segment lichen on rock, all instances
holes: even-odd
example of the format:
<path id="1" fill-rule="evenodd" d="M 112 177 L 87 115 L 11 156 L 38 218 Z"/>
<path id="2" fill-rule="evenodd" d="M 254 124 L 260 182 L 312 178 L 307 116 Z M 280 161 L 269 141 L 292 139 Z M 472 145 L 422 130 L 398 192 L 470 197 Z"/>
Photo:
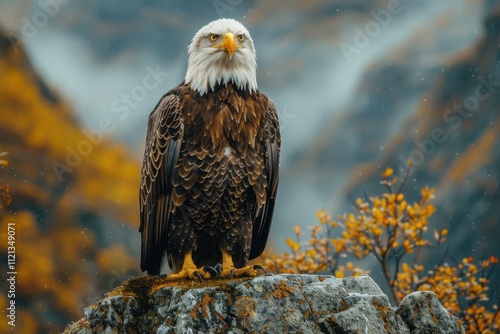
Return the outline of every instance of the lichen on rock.
<path id="1" fill-rule="evenodd" d="M 330 276 L 310 275 L 266 275 L 251 279 L 215 280 L 201 283 L 186 281 L 174 283 L 165 281 L 164 277 L 143 276 L 130 279 L 96 304 L 86 308 L 84 318 L 67 328 L 65 333 L 162 333 L 319 333 L 430 333 L 429 328 L 434 333 L 464 333 L 458 321 L 446 311 L 432 293 L 418 293 L 409 295 L 397 309 L 391 306 L 388 298 L 368 275 L 341 279 Z"/>

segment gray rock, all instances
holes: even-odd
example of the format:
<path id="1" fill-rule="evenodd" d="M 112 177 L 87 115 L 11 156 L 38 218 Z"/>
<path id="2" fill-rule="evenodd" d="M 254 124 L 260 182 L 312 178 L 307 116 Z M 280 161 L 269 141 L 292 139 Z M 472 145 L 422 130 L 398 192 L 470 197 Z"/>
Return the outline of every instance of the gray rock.
<path id="1" fill-rule="evenodd" d="M 409 333 L 462 333 L 457 320 L 449 315 L 432 293 L 415 293 L 407 296 L 396 312 L 391 306 L 388 298 L 369 276 L 340 279 L 330 276 L 306 275 L 272 275 L 257 277 L 253 279 L 215 280 L 204 282 L 167 282 L 164 277 L 143 276 L 131 279 L 110 293 L 106 298 L 86 309 L 84 318 L 66 329 L 65 333 L 155 333 L 159 334 L 178 333 L 335 333 Z"/>
<path id="2" fill-rule="evenodd" d="M 396 312 L 406 323 L 412 334 L 422 334 L 426 333 L 447 334 L 464 333 L 464 330 L 456 317 L 453 316 L 443 307 L 434 293 L 429 291 L 414 292 L 406 296 L 401 302 Z"/>

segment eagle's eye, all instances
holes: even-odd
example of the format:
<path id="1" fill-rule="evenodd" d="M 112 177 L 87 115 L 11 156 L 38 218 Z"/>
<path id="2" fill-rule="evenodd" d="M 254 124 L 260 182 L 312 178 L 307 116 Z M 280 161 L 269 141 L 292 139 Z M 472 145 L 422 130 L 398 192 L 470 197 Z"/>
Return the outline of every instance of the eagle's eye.
<path id="1" fill-rule="evenodd" d="M 243 42 L 245 39 L 245 35 L 241 34 L 242 35 L 238 35 L 238 38 L 239 42 Z"/>
<path id="2" fill-rule="evenodd" d="M 217 40 L 219 36 L 220 35 L 214 34 L 209 34 L 208 36 L 209 40 L 213 42 Z"/>

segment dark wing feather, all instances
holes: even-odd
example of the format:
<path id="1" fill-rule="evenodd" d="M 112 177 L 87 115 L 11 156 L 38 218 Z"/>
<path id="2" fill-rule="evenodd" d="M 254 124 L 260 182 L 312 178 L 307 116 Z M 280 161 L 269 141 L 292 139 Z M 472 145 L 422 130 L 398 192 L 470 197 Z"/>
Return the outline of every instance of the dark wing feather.
<path id="1" fill-rule="evenodd" d="M 141 235 L 141 269 L 149 274 L 159 274 L 162 257 L 164 253 L 168 227 L 171 217 L 171 210 L 172 204 L 171 197 L 172 189 L 171 182 L 173 173 L 178 160 L 183 132 L 183 124 L 179 97 L 172 91 L 163 96 L 149 117 L 144 156 L 141 175 L 140 198 L 140 217 L 141 221 L 139 231 Z"/>
<path id="2" fill-rule="evenodd" d="M 249 259 L 253 259 L 259 256 L 263 251 L 266 245 L 270 229 L 276 198 L 279 176 L 280 151 L 281 145 L 281 139 L 279 130 L 278 115 L 275 105 L 271 100 L 268 100 L 268 106 L 265 121 L 264 144 L 265 142 L 265 171 L 267 179 L 266 202 L 262 207 L 258 208 L 256 204 L 253 216 L 253 221 L 252 244 Z"/>

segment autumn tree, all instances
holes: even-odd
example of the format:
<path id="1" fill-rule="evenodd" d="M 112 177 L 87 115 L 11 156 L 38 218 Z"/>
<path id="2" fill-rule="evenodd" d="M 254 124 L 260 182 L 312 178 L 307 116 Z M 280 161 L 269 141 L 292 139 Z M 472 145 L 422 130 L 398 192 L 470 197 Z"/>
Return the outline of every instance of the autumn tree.
<path id="1" fill-rule="evenodd" d="M 462 321 L 467 333 L 498 333 L 500 326 L 500 314 L 498 306 L 499 300 L 491 300 L 494 294 L 491 289 L 490 275 L 498 263 L 498 259 L 493 256 L 477 261 L 470 256 L 456 263 L 449 263 L 450 257 L 446 256 L 439 260 L 429 271 L 423 266 L 422 251 L 427 248 L 437 248 L 446 242 L 447 229 L 431 229 L 429 220 L 436 210 L 431 201 L 434 197 L 434 189 L 424 186 L 420 192 L 420 199 L 413 203 L 408 202 L 403 190 L 411 168 L 410 161 L 406 175 L 400 182 L 395 176 L 393 169 L 387 167 L 381 175 L 381 183 L 386 191 L 382 194 L 352 201 L 354 212 L 341 215 L 335 220 L 324 209 L 316 213 L 319 224 L 309 227 L 309 239 L 304 242 L 302 229 L 296 225 L 294 229 L 295 238 L 285 239 L 289 251 L 278 254 L 271 252 L 266 254 L 264 262 L 269 269 L 278 273 L 314 273 L 329 272 L 339 277 L 369 273 L 355 264 L 351 259 L 362 260 L 369 256 L 374 257 L 390 289 L 390 294 L 396 303 L 400 302 L 404 296 L 414 291 L 428 290 L 433 291 L 448 310 Z"/>

